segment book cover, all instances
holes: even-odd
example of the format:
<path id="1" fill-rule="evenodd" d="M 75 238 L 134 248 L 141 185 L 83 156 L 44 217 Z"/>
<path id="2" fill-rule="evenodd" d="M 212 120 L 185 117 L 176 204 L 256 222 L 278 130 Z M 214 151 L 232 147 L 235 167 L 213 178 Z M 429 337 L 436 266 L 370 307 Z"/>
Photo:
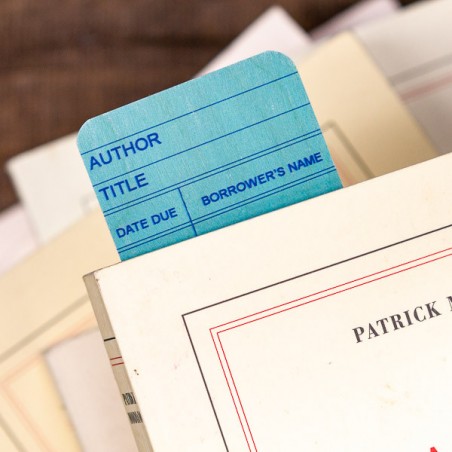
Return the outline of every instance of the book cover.
<path id="1" fill-rule="evenodd" d="M 104 340 L 116 340 L 121 349 L 120 366 L 125 368 L 141 411 L 141 416 L 155 451 L 248 451 L 303 450 L 351 452 L 393 450 L 412 452 L 449 450 L 452 444 L 448 412 L 452 403 L 451 380 L 452 264 L 452 188 L 449 175 L 452 168 L 451 154 L 332 193 L 98 271 L 86 277 L 90 295 L 104 305 L 112 328 Z"/>

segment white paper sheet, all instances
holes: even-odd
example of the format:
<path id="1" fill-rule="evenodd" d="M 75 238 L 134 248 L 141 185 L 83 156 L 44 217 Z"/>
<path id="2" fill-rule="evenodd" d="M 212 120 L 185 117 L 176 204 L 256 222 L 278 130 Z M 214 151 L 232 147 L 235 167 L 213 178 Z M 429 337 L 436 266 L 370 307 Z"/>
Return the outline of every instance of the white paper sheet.
<path id="1" fill-rule="evenodd" d="M 79 219 L 98 206 L 96 198 L 88 176 L 82 162 L 76 143 L 76 135 L 72 134 L 16 156 L 7 162 L 7 169 L 24 207 L 29 217 L 30 221 L 40 243 L 45 243 L 56 236 Z"/>
<path id="2" fill-rule="evenodd" d="M 377 22 L 356 28 L 356 33 L 378 65 L 436 146 L 439 152 L 446 153 L 452 151 L 452 129 L 451 125 L 452 109 L 452 0 L 432 0 L 413 4 L 388 17 Z"/>
<path id="3" fill-rule="evenodd" d="M 7 209 L 0 213 L 0 274 L 4 273 L 33 251 L 37 247 L 36 239 L 32 231 L 25 211 L 22 206 L 17 204 Z"/>
<path id="4" fill-rule="evenodd" d="M 45 354 L 46 361 L 55 380 L 59 393 L 74 427 L 84 452 L 132 452 L 137 450 L 130 426 L 110 365 L 99 331 L 95 329 L 59 343 L 48 350 Z"/>

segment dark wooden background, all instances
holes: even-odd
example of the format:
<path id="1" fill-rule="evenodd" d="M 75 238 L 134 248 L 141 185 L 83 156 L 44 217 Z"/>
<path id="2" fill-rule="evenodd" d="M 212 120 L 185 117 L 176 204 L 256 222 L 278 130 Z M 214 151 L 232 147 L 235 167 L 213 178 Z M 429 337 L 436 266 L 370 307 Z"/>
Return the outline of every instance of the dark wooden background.
<path id="1" fill-rule="evenodd" d="M 190 79 L 196 73 L 264 10 L 274 3 L 269 0 L 33 0 L 3 0 L 0 4 L 0 164 L 0 211 L 18 200 L 3 167 L 7 159 L 23 151 L 78 130 L 86 119 L 124 104 Z M 308 31 L 352 4 L 357 0 L 280 0 L 280 4 Z M 404 0 L 403 5 L 414 0 Z"/>

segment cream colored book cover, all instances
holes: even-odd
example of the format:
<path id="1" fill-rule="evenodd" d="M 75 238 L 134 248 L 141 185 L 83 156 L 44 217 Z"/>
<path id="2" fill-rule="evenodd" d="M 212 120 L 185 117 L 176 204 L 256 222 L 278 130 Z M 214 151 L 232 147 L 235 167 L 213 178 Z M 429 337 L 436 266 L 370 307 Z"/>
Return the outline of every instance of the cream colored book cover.
<path id="1" fill-rule="evenodd" d="M 0 278 L 0 451 L 78 451 L 79 447 L 42 355 L 43 351 L 62 340 L 94 326 L 96 322 L 82 280 L 82 275 L 100 266 L 112 264 L 118 261 L 117 253 L 101 213 L 96 211 Z"/>
<path id="2" fill-rule="evenodd" d="M 118 359 L 129 377 L 155 451 L 249 451 L 304 450 L 323 452 L 446 451 L 452 448 L 449 410 L 452 403 L 451 378 L 452 274 L 452 155 L 448 155 L 246 221 L 95 272 L 85 278 L 93 298 L 102 298 L 109 316 L 112 332 L 123 353 Z"/>
<path id="3" fill-rule="evenodd" d="M 360 42 L 350 33 L 345 33 L 334 38 L 317 49 L 297 66 L 327 143 L 344 185 L 349 185 L 402 168 L 432 158 L 438 154 L 370 57 Z"/>

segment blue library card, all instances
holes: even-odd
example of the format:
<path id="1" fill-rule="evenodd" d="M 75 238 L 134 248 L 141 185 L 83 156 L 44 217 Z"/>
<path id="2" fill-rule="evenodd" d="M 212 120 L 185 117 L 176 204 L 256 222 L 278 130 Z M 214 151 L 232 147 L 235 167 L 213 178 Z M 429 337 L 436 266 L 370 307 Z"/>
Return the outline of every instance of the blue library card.
<path id="1" fill-rule="evenodd" d="M 79 148 L 121 259 L 125 260 L 294 203 L 340 188 L 341 183 L 296 68 L 289 58 L 277 52 L 266 52 L 220 70 L 182 84 L 88 120 L 77 135 Z"/>

